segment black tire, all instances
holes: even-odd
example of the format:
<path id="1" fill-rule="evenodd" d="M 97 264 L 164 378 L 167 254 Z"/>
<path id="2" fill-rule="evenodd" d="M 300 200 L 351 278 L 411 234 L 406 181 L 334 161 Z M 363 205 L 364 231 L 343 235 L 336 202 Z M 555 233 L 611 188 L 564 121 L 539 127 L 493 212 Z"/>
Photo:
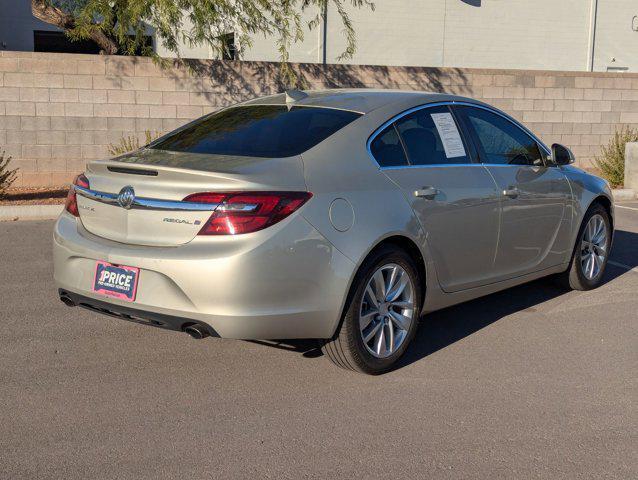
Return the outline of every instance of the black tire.
<path id="1" fill-rule="evenodd" d="M 423 295 L 423 282 L 414 261 L 408 253 L 397 247 L 387 245 L 375 250 L 364 262 L 354 280 L 346 302 L 340 325 L 334 337 L 322 342 L 322 351 L 334 364 L 342 368 L 366 374 L 377 375 L 388 371 L 404 353 L 414 336 L 417 329 Z M 413 286 L 414 303 L 413 318 L 404 340 L 396 351 L 386 358 L 376 358 L 366 348 L 359 326 L 359 317 L 365 289 L 373 275 L 378 269 L 387 264 L 395 264 L 401 266 L 409 276 Z"/>
<path id="2" fill-rule="evenodd" d="M 584 217 L 580 227 L 568 269 L 556 277 L 558 284 L 564 288 L 582 291 L 590 290 L 598 287 L 602 282 L 611 247 L 612 231 L 610 218 L 606 209 L 600 203 L 595 203 L 589 208 Z M 598 274 L 592 279 L 587 278 L 580 260 L 583 237 L 586 228 L 589 222 L 596 215 L 600 215 L 604 221 L 607 238 L 607 249 L 605 258 Z"/>

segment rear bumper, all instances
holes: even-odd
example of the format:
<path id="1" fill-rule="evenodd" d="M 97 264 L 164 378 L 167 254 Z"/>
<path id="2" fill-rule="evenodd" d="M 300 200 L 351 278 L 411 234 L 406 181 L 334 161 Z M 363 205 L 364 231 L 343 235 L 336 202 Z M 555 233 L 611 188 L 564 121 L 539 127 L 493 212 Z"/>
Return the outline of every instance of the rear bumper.
<path id="1" fill-rule="evenodd" d="M 56 223 L 54 233 L 54 276 L 57 287 L 70 296 L 80 306 L 128 320 L 181 331 L 186 324 L 196 323 L 206 325 L 211 335 L 227 338 L 258 339 L 328 338 L 332 336 L 338 323 L 354 264 L 337 250 L 299 214 L 261 232 L 235 237 L 203 237 L 177 247 L 149 247 L 124 244 L 107 240 L 87 232 L 76 218 L 64 212 Z M 96 260 L 140 268 L 136 301 L 132 303 L 106 297 L 91 291 Z"/>
<path id="2" fill-rule="evenodd" d="M 61 299 L 65 298 L 73 302 L 68 306 L 78 306 L 94 312 L 133 322 L 165 329 L 177 331 L 183 331 L 185 327 L 196 323 L 203 326 L 209 336 L 219 337 L 216 331 L 208 325 L 198 322 L 190 321 L 186 318 L 141 310 L 114 304 L 92 298 L 61 289 L 58 292 Z"/>

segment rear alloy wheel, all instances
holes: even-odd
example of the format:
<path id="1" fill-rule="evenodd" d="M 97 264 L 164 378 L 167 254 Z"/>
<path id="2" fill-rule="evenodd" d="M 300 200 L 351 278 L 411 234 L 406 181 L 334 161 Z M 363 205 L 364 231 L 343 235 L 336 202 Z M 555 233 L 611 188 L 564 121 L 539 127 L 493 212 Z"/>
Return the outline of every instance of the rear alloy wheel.
<path id="1" fill-rule="evenodd" d="M 383 247 L 365 262 L 355 280 L 340 330 L 334 338 L 325 342 L 323 349 L 325 354 L 336 364 L 341 367 L 369 374 L 378 374 L 389 370 L 404 352 L 416 332 L 421 301 L 420 280 L 413 261 L 404 251 Z"/>
<path id="2" fill-rule="evenodd" d="M 375 271 L 365 288 L 359 315 L 360 332 L 365 346 L 370 354 L 377 358 L 386 358 L 390 356 L 400 348 L 407 336 L 414 318 L 414 287 L 408 273 L 400 266 L 396 264 L 386 264 Z"/>
<path id="3" fill-rule="evenodd" d="M 595 288 L 601 284 L 610 251 L 612 234 L 609 216 L 606 210 L 600 204 L 596 204 L 587 211 L 580 229 L 570 266 L 567 271 L 559 276 L 560 283 L 566 287 L 577 290 L 589 290 Z"/>

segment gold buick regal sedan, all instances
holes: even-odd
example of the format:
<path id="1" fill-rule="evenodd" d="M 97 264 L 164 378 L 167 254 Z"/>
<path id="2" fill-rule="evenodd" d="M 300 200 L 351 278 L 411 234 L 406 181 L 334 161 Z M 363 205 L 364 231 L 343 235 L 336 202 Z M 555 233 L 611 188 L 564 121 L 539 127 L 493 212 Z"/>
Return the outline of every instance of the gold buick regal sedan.
<path id="1" fill-rule="evenodd" d="M 613 203 L 608 183 L 571 165 L 574 159 L 570 150 L 556 143 L 550 149 L 516 120 L 487 104 L 457 96 L 416 92 L 357 90 L 332 90 L 311 92 L 291 91 L 242 103 L 202 117 L 132 153 L 111 159 L 90 162 L 85 173 L 76 177 L 54 231 L 55 279 L 62 302 L 124 319 L 188 333 L 196 339 L 208 336 L 241 339 L 320 339 L 325 354 L 340 367 L 373 374 L 387 371 L 404 353 L 416 331 L 420 315 L 549 275 L 574 289 L 588 290 L 601 284 L 613 237 Z"/>

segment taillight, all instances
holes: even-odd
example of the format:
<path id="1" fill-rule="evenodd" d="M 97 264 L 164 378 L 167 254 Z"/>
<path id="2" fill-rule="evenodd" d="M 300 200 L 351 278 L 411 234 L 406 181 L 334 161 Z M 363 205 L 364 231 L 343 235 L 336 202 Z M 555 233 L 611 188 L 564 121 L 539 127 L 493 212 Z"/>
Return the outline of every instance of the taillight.
<path id="1" fill-rule="evenodd" d="M 71 187 L 67 195 L 65 203 L 65 208 L 68 212 L 77 217 L 79 216 L 76 193 L 73 187 L 75 185 L 80 186 L 85 188 L 89 188 L 89 182 L 84 174 L 80 174 L 75 178 Z"/>
<path id="2" fill-rule="evenodd" d="M 215 203 L 219 205 L 200 231 L 198 235 L 234 235 L 254 232 L 270 226 L 284 219 L 298 209 L 313 196 L 310 192 L 256 192 L 234 193 L 211 193 L 207 192 L 193 194 L 186 197 L 183 201 L 203 203 Z"/>

